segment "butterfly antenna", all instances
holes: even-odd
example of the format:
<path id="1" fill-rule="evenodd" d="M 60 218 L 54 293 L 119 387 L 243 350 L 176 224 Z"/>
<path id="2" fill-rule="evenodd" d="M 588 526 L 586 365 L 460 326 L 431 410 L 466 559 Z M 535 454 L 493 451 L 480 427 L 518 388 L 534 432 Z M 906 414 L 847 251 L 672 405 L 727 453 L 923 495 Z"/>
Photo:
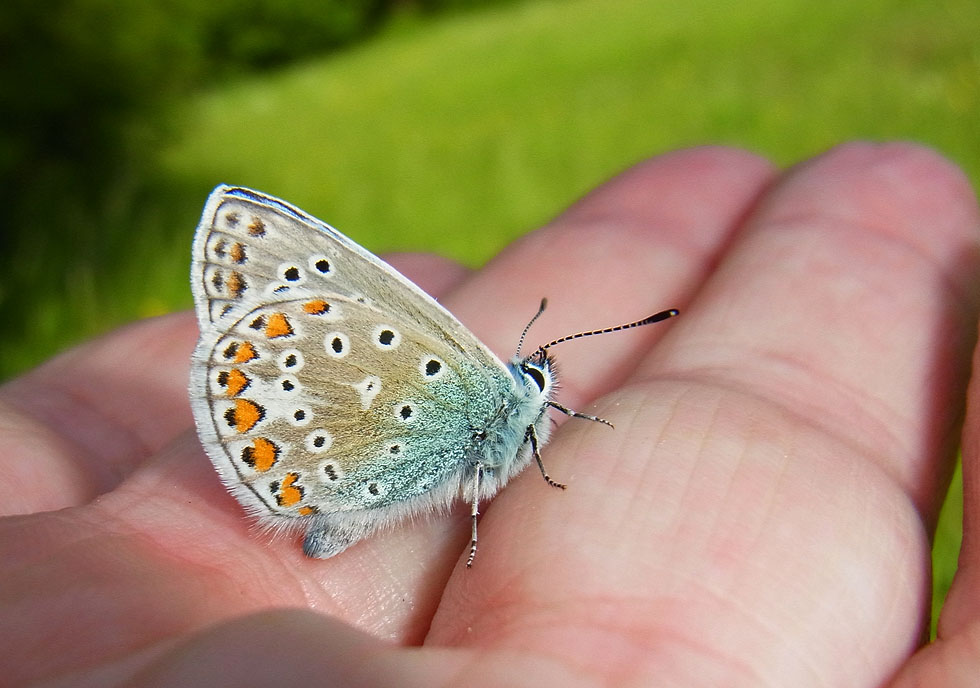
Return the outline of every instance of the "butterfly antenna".
<path id="1" fill-rule="evenodd" d="M 543 313 L 547 306 L 547 298 L 542 298 L 538 311 L 536 313 L 526 325 L 520 337 L 517 349 L 517 356 L 520 357 L 520 353 L 527 334 L 529 330 L 534 323 Z"/>
<path id="2" fill-rule="evenodd" d="M 571 340 L 600 334 L 604 334 L 633 328 L 659 322 L 675 316 L 679 314 L 678 309 L 668 309 L 647 317 L 641 320 L 630 323 L 602 329 L 583 332 L 565 336 L 557 339 L 541 347 L 540 350 L 545 350 L 557 344 Z M 542 311 L 544 306 L 544 301 L 542 304 Z"/>

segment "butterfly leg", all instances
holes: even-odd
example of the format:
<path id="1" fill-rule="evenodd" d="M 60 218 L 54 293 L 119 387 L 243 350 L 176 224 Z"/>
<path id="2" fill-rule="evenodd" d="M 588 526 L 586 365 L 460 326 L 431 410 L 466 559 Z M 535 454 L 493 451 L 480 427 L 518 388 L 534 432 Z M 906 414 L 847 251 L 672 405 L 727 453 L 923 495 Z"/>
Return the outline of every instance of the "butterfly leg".
<path id="1" fill-rule="evenodd" d="M 568 416 L 590 420 L 604 424 L 610 427 L 614 427 L 612 423 L 606 420 L 596 416 L 581 413 L 570 409 L 554 401 L 547 401 L 546 405 L 551 407 L 559 411 Z"/>
<path id="2" fill-rule="evenodd" d="M 480 485 L 482 476 L 483 468 L 482 464 L 477 463 L 474 473 L 472 493 L 473 495 L 471 509 L 472 527 L 470 553 L 466 564 L 467 568 L 471 568 L 475 559 L 477 548 L 477 527 L 479 512 L 479 503 Z"/>
<path id="3" fill-rule="evenodd" d="M 536 461 L 544 480 L 551 486 L 562 489 L 567 489 L 566 485 L 553 480 L 546 471 L 539 451 L 538 440 L 534 425 L 529 425 L 526 431 L 525 441 L 530 443 L 532 453 Z"/>

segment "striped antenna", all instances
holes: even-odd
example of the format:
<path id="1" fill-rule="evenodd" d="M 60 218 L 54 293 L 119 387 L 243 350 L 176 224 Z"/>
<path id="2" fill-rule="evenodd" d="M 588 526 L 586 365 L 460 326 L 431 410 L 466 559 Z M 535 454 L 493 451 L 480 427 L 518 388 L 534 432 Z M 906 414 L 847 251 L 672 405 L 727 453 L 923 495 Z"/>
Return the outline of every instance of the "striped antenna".
<path id="1" fill-rule="evenodd" d="M 604 334 L 633 328 L 659 322 L 675 316 L 679 314 L 678 309 L 668 309 L 655 314 L 641 320 L 630 323 L 602 329 L 577 333 L 559 338 L 541 347 L 540 350 L 545 350 L 557 344 L 571 340 L 600 334 Z M 542 311 L 544 304 L 544 300 L 542 303 Z"/>
<path id="2" fill-rule="evenodd" d="M 520 357 L 520 353 L 527 334 L 529 330 L 534 323 L 543 313 L 547 306 L 547 298 L 542 298 L 538 311 L 536 313 L 526 325 L 520 337 L 517 349 L 517 356 Z"/>

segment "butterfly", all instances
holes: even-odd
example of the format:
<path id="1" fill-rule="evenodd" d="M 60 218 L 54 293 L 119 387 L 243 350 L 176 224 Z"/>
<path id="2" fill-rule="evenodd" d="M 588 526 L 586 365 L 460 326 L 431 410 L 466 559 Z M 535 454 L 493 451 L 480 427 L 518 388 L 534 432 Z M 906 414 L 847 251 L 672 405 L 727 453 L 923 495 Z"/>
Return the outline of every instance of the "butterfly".
<path id="1" fill-rule="evenodd" d="M 631 324 L 564 337 L 505 364 L 439 303 L 389 265 L 335 229 L 283 201 L 255 190 L 221 185 L 210 194 L 194 238 L 191 280 L 200 337 L 191 361 L 190 400 L 200 441 L 225 485 L 248 512 L 269 526 L 305 529 L 303 552 L 313 558 L 330 558 L 364 538 L 407 517 L 445 508 L 461 497 L 471 504 L 472 531 L 468 567 L 476 557 L 478 504 L 494 495 L 534 458 L 548 484 L 564 488 L 547 475 L 539 451 L 551 432 L 547 409 L 606 423 L 563 407 L 552 399 L 557 380 L 549 347 L 567 339 L 643 325 L 677 315 L 673 308 Z"/>

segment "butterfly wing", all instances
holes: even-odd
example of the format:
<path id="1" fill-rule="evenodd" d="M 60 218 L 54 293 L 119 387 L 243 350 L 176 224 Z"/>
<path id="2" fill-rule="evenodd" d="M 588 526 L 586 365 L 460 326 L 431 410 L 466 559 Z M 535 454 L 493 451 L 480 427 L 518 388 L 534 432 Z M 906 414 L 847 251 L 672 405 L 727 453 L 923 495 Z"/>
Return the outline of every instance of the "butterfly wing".
<path id="1" fill-rule="evenodd" d="M 514 379 L 502 363 L 447 311 L 398 272 L 332 228 L 277 199 L 241 188 L 218 187 L 209 198 L 195 240 L 192 277 L 196 308 L 202 334 L 192 364 L 191 399 L 200 438 L 224 482 L 252 513 L 273 520 L 310 516 L 321 526 L 319 540 L 306 548 L 323 557 L 339 551 L 379 525 L 424 507 L 448 502 L 459 493 L 460 480 L 484 438 L 477 435 L 515 395 Z"/>

